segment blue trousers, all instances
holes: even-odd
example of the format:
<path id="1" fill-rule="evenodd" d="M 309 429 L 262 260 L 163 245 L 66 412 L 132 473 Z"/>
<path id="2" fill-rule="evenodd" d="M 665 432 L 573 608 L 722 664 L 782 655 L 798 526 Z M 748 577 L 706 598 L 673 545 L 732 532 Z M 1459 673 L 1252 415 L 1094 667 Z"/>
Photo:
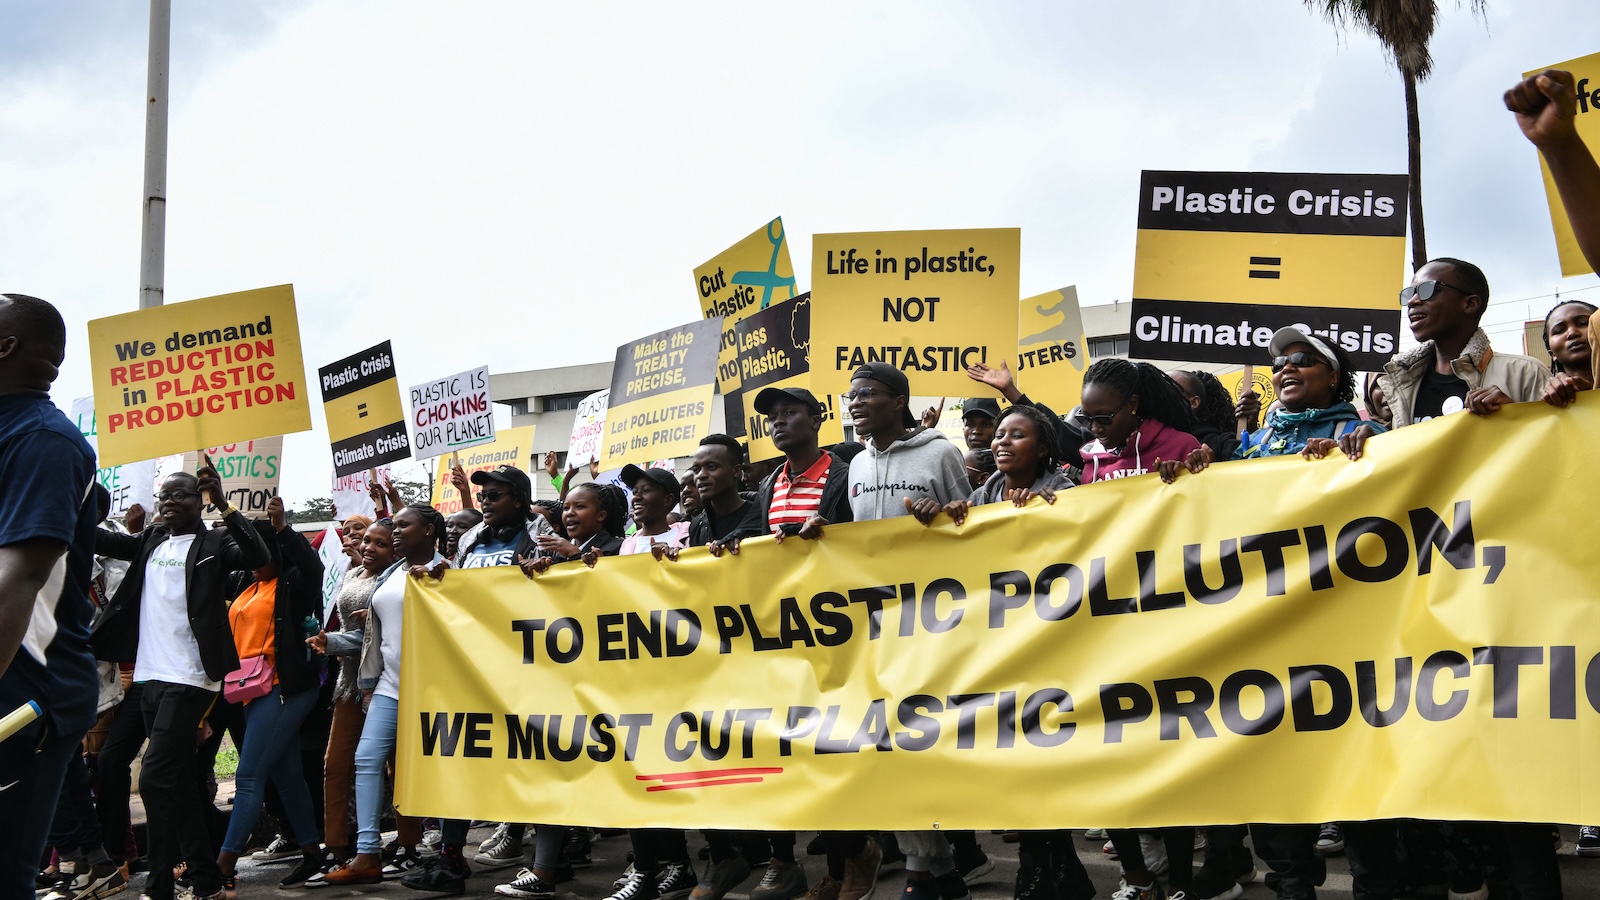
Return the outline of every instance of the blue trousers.
<path id="1" fill-rule="evenodd" d="M 242 855 L 260 815 L 268 781 L 276 787 L 296 843 L 303 846 L 318 841 L 319 833 L 302 767 L 299 729 L 317 702 L 318 692 L 315 688 L 284 697 L 278 685 L 271 692 L 246 704 L 244 708 L 245 729 L 236 778 L 236 793 L 227 831 L 222 847 L 223 851 Z"/>

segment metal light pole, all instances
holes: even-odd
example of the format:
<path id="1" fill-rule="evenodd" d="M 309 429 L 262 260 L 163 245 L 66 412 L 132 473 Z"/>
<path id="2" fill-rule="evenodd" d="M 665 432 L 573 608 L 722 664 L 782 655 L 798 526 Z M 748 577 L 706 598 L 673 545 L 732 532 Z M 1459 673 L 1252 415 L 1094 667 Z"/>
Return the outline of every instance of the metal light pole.
<path id="1" fill-rule="evenodd" d="M 164 287 L 165 212 L 168 117 L 168 74 L 170 51 L 171 0 L 151 0 L 150 6 L 143 208 L 140 285 L 140 309 L 163 305 Z"/>

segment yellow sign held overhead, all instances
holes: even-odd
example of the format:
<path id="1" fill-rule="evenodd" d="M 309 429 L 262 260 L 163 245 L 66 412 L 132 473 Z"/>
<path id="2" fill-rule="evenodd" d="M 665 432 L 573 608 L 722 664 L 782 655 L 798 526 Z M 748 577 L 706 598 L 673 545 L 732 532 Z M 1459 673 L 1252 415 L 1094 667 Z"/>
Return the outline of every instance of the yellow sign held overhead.
<path id="1" fill-rule="evenodd" d="M 783 222 L 779 216 L 694 270 L 702 315 L 708 319 L 720 317 L 723 323 L 717 362 L 718 382 L 730 408 L 745 405 L 740 390 L 742 380 L 738 369 L 734 333 L 736 324 L 749 315 L 795 297 L 798 293 Z M 739 437 L 745 434 L 736 427 L 744 423 L 738 414 L 730 414 L 729 433 Z"/>
<path id="2" fill-rule="evenodd" d="M 1061 415 L 1067 415 L 1081 400 L 1083 374 L 1089 363 L 1086 336 L 1075 285 L 1022 300 L 1020 305 L 1018 351 L 1014 366 L 1016 383 L 1031 399 L 1045 404 Z"/>
<path id="3" fill-rule="evenodd" d="M 460 463 L 469 478 L 475 472 L 490 469 L 503 464 L 508 464 L 523 470 L 536 480 L 545 476 L 532 455 L 535 426 L 531 425 L 499 430 L 493 442 L 459 451 L 453 455 Z M 446 516 L 459 512 L 464 506 L 462 499 L 450 480 L 452 457 L 446 456 L 438 459 L 432 484 L 431 505 Z"/>
<path id="4" fill-rule="evenodd" d="M 99 465 L 110 467 L 205 447 L 309 430 L 311 422 L 292 284 L 171 304 L 90 321 L 88 332 L 98 426 Z"/>
<path id="5" fill-rule="evenodd" d="M 333 453 L 336 478 L 411 456 L 411 449 L 405 414 L 401 402 L 393 354 L 389 340 L 319 369 L 325 416 Z"/>
<path id="6" fill-rule="evenodd" d="M 1600 157 L 1600 52 L 1524 73 L 1525 79 L 1548 69 L 1566 70 L 1574 74 L 1577 103 L 1576 131 L 1593 153 Z M 1557 191 L 1551 173 L 1541 153 L 1539 160 L 1554 230 L 1562 277 L 1574 277 L 1595 271 L 1579 248 L 1564 206 Z"/>
<path id="7" fill-rule="evenodd" d="M 813 242 L 812 382 L 817 392 L 841 393 L 848 389 L 851 373 L 866 362 L 884 361 L 906 372 L 912 395 L 961 396 L 973 390 L 965 368 L 978 362 L 996 366 L 1016 352 L 1018 332 L 1016 314 L 1019 288 L 1020 228 L 815 235 Z"/>
<path id="8" fill-rule="evenodd" d="M 715 391 L 718 342 L 722 328 L 720 318 L 694 322 L 628 342 L 617 349 L 607 409 L 600 466 L 602 471 L 611 471 L 631 462 L 642 463 L 654 459 L 693 455 L 701 438 L 711 433 L 712 404 Z"/>
<path id="9" fill-rule="evenodd" d="M 801 388 L 810 390 L 810 294 L 802 294 L 792 302 L 757 312 L 740 321 L 736 326 L 739 365 L 745 401 L 744 412 L 750 460 L 756 462 L 784 455 L 772 442 L 764 415 L 755 409 L 754 402 L 759 393 L 766 388 Z M 814 396 L 823 407 L 818 441 L 824 447 L 844 440 L 838 397 L 826 393 Z"/>

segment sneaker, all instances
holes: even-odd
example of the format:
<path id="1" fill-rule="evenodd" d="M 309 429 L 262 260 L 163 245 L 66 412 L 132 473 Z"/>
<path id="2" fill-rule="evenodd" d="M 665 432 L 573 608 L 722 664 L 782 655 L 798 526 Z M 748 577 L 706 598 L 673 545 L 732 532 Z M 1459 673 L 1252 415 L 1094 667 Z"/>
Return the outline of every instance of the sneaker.
<path id="1" fill-rule="evenodd" d="M 620 889 L 637 871 L 634 864 L 630 861 L 620 876 L 613 881 L 612 886 L 613 889 Z"/>
<path id="2" fill-rule="evenodd" d="M 280 834 L 276 836 L 265 848 L 250 855 L 252 859 L 259 862 L 273 862 L 301 856 L 300 848 Z"/>
<path id="3" fill-rule="evenodd" d="M 496 886 L 495 895 L 520 898 L 533 898 L 533 900 L 548 900 L 556 895 L 555 887 L 542 879 L 529 868 L 523 867 L 512 882 Z"/>
<path id="4" fill-rule="evenodd" d="M 1600 856 L 1600 826 L 1582 826 L 1579 831 L 1579 838 L 1577 844 L 1577 855 L 1583 857 L 1591 857 Z"/>
<path id="5" fill-rule="evenodd" d="M 813 856 L 824 855 L 826 852 L 825 833 L 818 832 L 807 844 L 805 848 L 806 855 Z"/>
<path id="6" fill-rule="evenodd" d="M 67 896 L 68 900 L 100 900 L 122 892 L 128 888 L 128 880 L 120 868 L 108 861 L 94 866 L 87 872 L 78 875 L 73 880 L 70 887 L 71 892 Z"/>
<path id="7" fill-rule="evenodd" d="M 442 846 L 442 831 L 435 829 L 424 831 L 422 843 L 418 846 L 418 855 L 425 859 L 435 859 L 441 854 Z"/>
<path id="8" fill-rule="evenodd" d="M 751 873 L 751 868 L 741 855 L 736 853 L 732 858 L 720 861 L 715 861 L 706 867 L 704 875 L 690 893 L 691 900 L 721 900 L 727 893 L 747 879 Z"/>
<path id="9" fill-rule="evenodd" d="M 606 900 L 658 900 L 659 896 L 656 886 L 643 873 L 633 872 Z"/>
<path id="10" fill-rule="evenodd" d="M 757 886 L 750 891 L 750 900 L 791 900 L 808 892 L 809 884 L 802 868 L 796 864 L 773 859 L 769 861 Z"/>
<path id="11" fill-rule="evenodd" d="M 839 887 L 838 900 L 865 900 L 873 894 L 876 885 L 879 867 L 882 860 L 882 853 L 876 841 L 869 837 L 861 854 L 845 860 L 844 878 Z"/>
<path id="12" fill-rule="evenodd" d="M 1119 855 L 1117 850 L 1114 844 L 1111 840 L 1107 839 L 1102 847 L 1102 853 L 1112 860 L 1116 860 Z"/>
<path id="13" fill-rule="evenodd" d="M 1157 876 L 1165 874 L 1170 866 L 1164 841 L 1157 835 L 1149 833 L 1141 832 L 1139 836 L 1142 857 L 1147 871 L 1151 874 Z"/>
<path id="14" fill-rule="evenodd" d="M 696 888 L 698 881 L 693 872 L 693 867 L 688 861 L 666 864 L 655 883 L 656 895 L 661 900 L 679 900 L 688 896 Z"/>
<path id="15" fill-rule="evenodd" d="M 450 865 L 442 858 L 434 864 L 403 876 L 399 881 L 403 886 L 415 890 L 449 894 L 461 894 L 465 892 L 465 884 L 471 873 L 470 869 L 464 862 L 458 867 Z"/>
<path id="16" fill-rule="evenodd" d="M 972 847 L 965 853 L 958 850 L 954 852 L 953 860 L 956 872 L 960 874 L 964 882 L 969 884 L 981 879 L 994 871 L 995 863 L 980 848 Z"/>
<path id="17" fill-rule="evenodd" d="M 410 873 L 425 868 L 426 862 L 417 850 L 403 846 L 395 854 L 391 861 L 384 865 L 382 872 L 383 880 L 391 880 L 401 878 Z"/>
<path id="18" fill-rule="evenodd" d="M 1204 851 L 1208 843 L 1207 832 L 1203 829 L 1196 829 L 1194 833 L 1193 849 L 1196 853 L 1200 853 Z"/>
<path id="19" fill-rule="evenodd" d="M 1111 900 L 1169 900 L 1158 882 L 1153 882 L 1150 886 L 1138 887 L 1123 881 L 1117 891 L 1112 894 Z M 1177 892 L 1170 900 L 1181 900 L 1184 896 L 1183 892 Z"/>
<path id="20" fill-rule="evenodd" d="M 1337 823 L 1326 823 L 1321 825 L 1314 851 L 1320 856 L 1327 856 L 1336 855 L 1343 852 L 1345 848 L 1345 844 L 1340 827 Z"/>
<path id="21" fill-rule="evenodd" d="M 324 860 L 318 872 L 307 877 L 304 883 L 304 888 L 313 889 L 330 886 L 326 879 L 327 875 L 338 868 L 348 865 L 349 859 L 340 860 L 329 858 Z"/>
<path id="22" fill-rule="evenodd" d="M 280 880 L 280 887 L 292 887 L 307 882 L 311 877 L 320 875 L 327 870 L 328 859 L 321 853 L 309 855 L 303 855 L 299 864 Z"/>
<path id="23" fill-rule="evenodd" d="M 1019 865 L 1014 885 L 1013 894 L 1014 900 L 1054 900 L 1058 895 L 1057 886 L 1052 874 L 1039 865 L 1031 854 L 1027 861 Z"/>
<path id="24" fill-rule="evenodd" d="M 489 870 L 505 868 L 521 863 L 524 857 L 524 853 L 520 840 L 513 838 L 509 826 L 502 824 L 487 841 L 481 844 L 478 852 L 472 860 Z"/>
<path id="25" fill-rule="evenodd" d="M 1084 838 L 1091 841 L 1098 840 L 1104 841 L 1108 839 L 1109 835 L 1106 829 L 1102 828 L 1090 828 L 1085 831 Z"/>
<path id="26" fill-rule="evenodd" d="M 841 886 L 839 882 L 826 874 L 823 879 L 809 889 L 805 896 L 805 900 L 838 900 Z"/>

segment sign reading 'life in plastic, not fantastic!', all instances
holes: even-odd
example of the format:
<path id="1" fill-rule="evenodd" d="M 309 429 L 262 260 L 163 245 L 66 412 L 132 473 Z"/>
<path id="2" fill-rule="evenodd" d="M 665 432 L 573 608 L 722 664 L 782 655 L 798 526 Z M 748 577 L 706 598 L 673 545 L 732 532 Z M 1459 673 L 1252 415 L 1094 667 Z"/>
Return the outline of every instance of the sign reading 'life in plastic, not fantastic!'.
<path id="1" fill-rule="evenodd" d="M 337 478 L 368 468 L 411 457 L 406 417 L 402 407 L 390 341 L 385 342 L 319 369 L 319 378 Z"/>
<path id="2" fill-rule="evenodd" d="M 979 363 L 997 366 L 1017 351 L 1020 241 L 1019 228 L 816 235 L 812 245 L 812 390 L 839 393 L 848 389 L 852 373 L 865 362 L 883 361 L 905 371 L 913 395 L 964 395 L 973 388 L 966 367 Z"/>
<path id="3" fill-rule="evenodd" d="M 1407 177 L 1399 175 L 1144 171 L 1141 181 L 1130 346 L 1131 357 L 1252 365 L 1269 363 L 1268 343 L 1274 330 L 1294 324 L 1346 350 L 1356 369 L 1376 369 L 1398 349 L 1400 314 L 1397 294 L 1404 277 Z"/>

